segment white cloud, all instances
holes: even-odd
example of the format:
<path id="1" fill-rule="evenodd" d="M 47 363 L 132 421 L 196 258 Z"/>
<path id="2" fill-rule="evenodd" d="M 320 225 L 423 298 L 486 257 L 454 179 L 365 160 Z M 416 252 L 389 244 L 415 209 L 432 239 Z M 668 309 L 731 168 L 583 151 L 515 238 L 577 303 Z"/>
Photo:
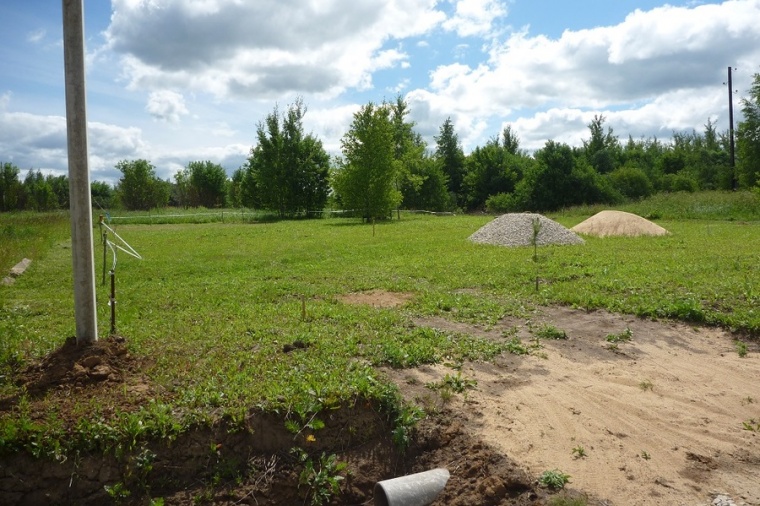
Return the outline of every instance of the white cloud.
<path id="1" fill-rule="evenodd" d="M 493 30 L 493 23 L 499 19 L 506 16 L 508 12 L 506 5 L 502 1 L 496 0 L 456 0 L 455 15 L 444 22 L 443 27 L 447 30 L 456 32 L 460 37 L 481 36 L 487 36 L 492 34 Z"/>
<path id="2" fill-rule="evenodd" d="M 436 0 L 369 0 L 358 2 L 351 0 L 333 0 L 306 3 L 293 0 L 267 0 L 252 2 L 229 0 L 114 0 L 112 20 L 106 34 L 109 48 L 122 56 L 125 77 L 132 88 L 147 89 L 182 88 L 210 93 L 220 98 L 239 96 L 270 100 L 296 94 L 315 94 L 331 98 L 347 89 L 365 89 L 371 86 L 371 73 L 378 69 L 401 64 L 407 57 L 402 51 L 383 47 L 390 41 L 426 33 L 441 23 L 446 15 L 436 9 Z"/>
<path id="3" fill-rule="evenodd" d="M 703 5 L 692 8 L 666 6 L 646 12 L 636 11 L 616 26 L 564 32 L 558 40 L 520 30 L 489 49 L 487 61 L 475 66 L 462 63 L 443 65 L 431 72 L 429 90 L 412 90 L 407 97 L 419 108 L 426 104 L 426 111 L 440 124 L 450 115 L 463 139 L 477 139 L 477 129 L 486 121 L 493 130 L 490 135 L 499 133 L 493 121 L 501 122 L 516 114 L 525 118 L 515 122 L 515 130 L 535 147 L 549 138 L 578 142 L 594 112 L 604 111 L 610 125 L 620 134 L 639 131 L 647 135 L 670 135 L 673 130 L 699 128 L 710 117 L 722 117 L 718 124 L 727 126 L 724 82 L 727 65 L 734 62 L 741 68 L 752 69 L 760 59 L 760 0 L 731 0 L 718 5 Z M 746 71 L 735 87 L 741 90 L 748 87 L 751 71 Z"/>
<path id="4" fill-rule="evenodd" d="M 168 90 L 155 91 L 150 93 L 146 107 L 146 111 L 156 119 L 172 123 L 179 123 L 181 116 L 189 114 L 182 94 Z"/>
<path id="5" fill-rule="evenodd" d="M 43 40 L 46 34 L 46 30 L 42 29 L 38 29 L 27 34 L 27 40 L 32 43 L 38 43 Z"/>
<path id="6" fill-rule="evenodd" d="M 23 171 L 32 168 L 54 173 L 66 173 L 68 169 L 67 160 L 67 141 L 66 120 L 63 116 L 45 115 L 37 115 L 24 112 L 7 112 L 7 101 L 0 111 L 0 152 L 6 157 L 6 161 L 12 162 Z M 136 128 L 128 128 L 96 122 L 88 122 L 88 145 L 90 170 L 93 174 L 93 179 L 97 179 L 98 173 L 113 171 L 114 164 L 121 159 L 146 157 L 147 146 L 142 139 L 142 132 Z"/>

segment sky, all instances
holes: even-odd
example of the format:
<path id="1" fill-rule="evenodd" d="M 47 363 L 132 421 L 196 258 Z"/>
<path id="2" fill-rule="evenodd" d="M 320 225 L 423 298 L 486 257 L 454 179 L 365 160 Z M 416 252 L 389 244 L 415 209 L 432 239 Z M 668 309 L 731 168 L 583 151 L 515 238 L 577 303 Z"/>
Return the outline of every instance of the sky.
<path id="1" fill-rule="evenodd" d="M 735 122 L 741 121 L 740 104 L 760 66 L 760 0 L 697 1 L 611 0 L 114 0 L 84 1 L 89 162 L 91 179 L 115 184 L 121 174 L 114 167 L 121 160 L 146 159 L 155 166 L 157 175 L 165 180 L 194 160 L 218 162 L 231 174 L 243 164 L 255 142 L 256 125 L 278 106 L 281 112 L 300 97 L 307 107 L 304 129 L 320 139 L 328 153 L 339 156 L 342 135 L 350 128 L 353 114 L 364 104 L 403 97 L 411 108 L 409 118 L 432 149 L 443 122 L 450 117 L 465 154 L 484 144 L 510 125 L 527 151 L 538 149 L 549 139 L 578 146 L 589 136 L 587 125 L 600 114 L 621 140 L 657 137 L 666 142 L 674 132 L 703 131 L 708 119 L 722 132 L 729 129 L 728 66 L 732 67 Z M 2 0 L 0 12 L 0 162 L 13 162 L 24 174 L 30 169 L 56 174 L 67 174 L 62 3 L 48 0 Z"/>

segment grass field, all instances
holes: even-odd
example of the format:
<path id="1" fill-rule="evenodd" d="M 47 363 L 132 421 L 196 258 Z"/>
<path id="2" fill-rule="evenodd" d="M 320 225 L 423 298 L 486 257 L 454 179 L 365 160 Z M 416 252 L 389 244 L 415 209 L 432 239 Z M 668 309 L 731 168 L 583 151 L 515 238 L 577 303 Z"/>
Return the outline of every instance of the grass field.
<path id="1" fill-rule="evenodd" d="M 116 224 L 116 231 L 143 257 L 142 261 L 120 253 L 116 267 L 117 333 L 126 338 L 131 354 L 153 358 L 144 372 L 159 388 L 155 406 L 167 406 L 178 429 L 197 420 L 240 419 L 251 406 L 279 412 L 297 424 L 306 423 L 312 413 L 360 398 L 375 399 L 392 411 L 401 409 L 393 389 L 377 375 L 376 366 L 404 367 L 424 363 L 486 359 L 507 349 L 509 339 L 499 342 L 415 327 L 410 318 L 430 314 L 489 326 L 506 315 L 520 315 L 536 305 L 561 304 L 727 327 L 746 334 L 760 335 L 760 227 L 757 198 L 751 195 L 715 197 L 711 194 L 640 203 L 630 210 L 662 216 L 656 222 L 672 233 L 658 238 L 587 238 L 585 245 L 541 247 L 536 262 L 531 248 L 509 248 L 472 244 L 466 238 L 492 218 L 488 216 L 438 216 L 402 214 L 402 219 L 373 226 L 342 218 L 260 223 Z M 0 262 L 4 270 L 26 255 L 35 262 L 12 287 L 0 287 L 0 398 L 20 393 L 12 381 L 13 371 L 60 346 L 74 331 L 71 263 L 67 216 L 0 216 L 0 230 L 4 231 Z M 412 294 L 409 302 L 398 310 L 341 303 L 339 295 L 375 289 Z M 108 285 L 101 285 L 102 246 L 96 245 L 100 336 L 109 334 Z M 0 449 L 24 448 L 23 433 L 13 429 L 18 413 L 0 419 Z M 582 209 L 549 216 L 569 228 L 597 210 Z M 107 417 L 81 398 L 82 412 L 105 423 L 121 423 L 118 412 Z M 283 353 L 283 346 L 299 343 L 296 352 Z M 141 407 L 145 419 L 156 415 Z"/>

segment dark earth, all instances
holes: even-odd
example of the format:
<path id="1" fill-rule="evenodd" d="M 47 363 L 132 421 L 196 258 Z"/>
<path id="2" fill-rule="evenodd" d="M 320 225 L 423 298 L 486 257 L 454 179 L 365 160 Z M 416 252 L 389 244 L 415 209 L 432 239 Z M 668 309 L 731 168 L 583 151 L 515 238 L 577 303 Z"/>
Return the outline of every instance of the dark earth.
<path id="1" fill-rule="evenodd" d="M 418 423 L 408 449 L 401 454 L 391 440 L 389 423 L 370 403 L 347 406 L 323 416 L 326 426 L 313 437 L 301 432 L 295 439 L 278 416 L 251 411 L 245 421 L 245 431 L 222 422 L 211 428 L 203 427 L 185 432 L 173 441 L 152 441 L 125 455 L 78 454 L 55 460 L 26 453 L 3 456 L 0 462 L 0 503 L 11 505 L 61 504 L 115 504 L 105 489 L 121 482 L 130 492 L 121 504 L 150 504 L 151 498 L 163 498 L 165 504 L 187 505 L 194 504 L 310 504 L 311 492 L 308 486 L 298 484 L 303 465 L 290 449 L 300 445 L 319 463 L 319 455 L 336 453 L 339 462 L 346 462 L 340 494 L 330 504 L 373 504 L 373 487 L 377 481 L 443 467 L 452 473 L 448 483 L 434 504 L 447 505 L 545 504 L 548 494 L 519 465 L 470 435 L 455 413 L 444 409 Z M 154 397 L 150 381 L 141 372 L 147 362 L 128 353 L 124 337 L 111 337 L 89 346 L 77 346 L 73 337 L 68 339 L 62 347 L 17 374 L 16 382 L 26 387 L 28 404 L 25 408 L 32 420 L 43 420 L 50 410 L 56 410 L 63 427 L 74 427 L 81 414 L 74 407 L 73 399 L 89 398 L 103 415 L 135 410 Z M 0 399 L 0 413 L 19 410 L 19 398 Z M 147 451 L 154 455 L 151 469 L 141 473 L 139 460 Z"/>

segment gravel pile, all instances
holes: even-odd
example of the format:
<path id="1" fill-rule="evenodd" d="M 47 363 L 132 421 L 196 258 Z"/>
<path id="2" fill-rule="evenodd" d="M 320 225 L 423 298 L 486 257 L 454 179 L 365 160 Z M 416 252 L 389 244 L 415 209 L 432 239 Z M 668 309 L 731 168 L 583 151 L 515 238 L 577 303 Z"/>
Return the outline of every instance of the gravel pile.
<path id="1" fill-rule="evenodd" d="M 562 225 L 539 214 L 527 213 L 510 213 L 498 217 L 482 227 L 470 236 L 469 240 L 478 243 L 506 246 L 531 246 L 534 230 L 533 226 L 534 220 L 538 220 L 540 224 L 540 230 L 536 239 L 537 245 L 561 244 L 559 245 L 583 244 L 584 240 Z"/>

